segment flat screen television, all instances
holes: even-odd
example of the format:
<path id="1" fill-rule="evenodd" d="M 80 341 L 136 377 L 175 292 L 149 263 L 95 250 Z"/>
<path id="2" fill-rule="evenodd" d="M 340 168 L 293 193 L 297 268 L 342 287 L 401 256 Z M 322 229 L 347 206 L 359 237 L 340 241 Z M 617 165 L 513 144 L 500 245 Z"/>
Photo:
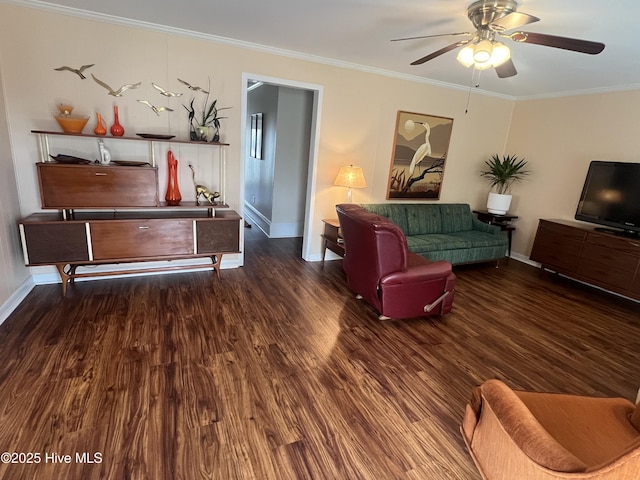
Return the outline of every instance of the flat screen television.
<path id="1" fill-rule="evenodd" d="M 591 161 L 575 216 L 579 220 L 607 226 L 618 230 L 610 230 L 614 233 L 617 233 L 636 236 L 640 235 L 640 163 L 632 163 L 605 161 Z M 609 230 L 602 227 L 601 230 Z"/>

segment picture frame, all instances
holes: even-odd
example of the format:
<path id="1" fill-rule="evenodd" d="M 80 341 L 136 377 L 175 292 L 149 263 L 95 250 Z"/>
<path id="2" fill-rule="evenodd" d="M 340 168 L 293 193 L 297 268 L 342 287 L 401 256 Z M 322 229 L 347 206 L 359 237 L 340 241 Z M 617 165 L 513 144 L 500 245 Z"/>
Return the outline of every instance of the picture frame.
<path id="1" fill-rule="evenodd" d="M 453 118 L 443 117 L 404 111 L 398 111 L 397 116 L 387 192 L 387 200 L 408 199 L 439 200 L 440 196 L 445 167 L 453 125 Z"/>
<path id="2" fill-rule="evenodd" d="M 250 156 L 257 159 L 262 159 L 263 157 L 262 141 L 263 129 L 263 113 L 255 113 L 251 115 L 251 133 L 250 152 Z"/>

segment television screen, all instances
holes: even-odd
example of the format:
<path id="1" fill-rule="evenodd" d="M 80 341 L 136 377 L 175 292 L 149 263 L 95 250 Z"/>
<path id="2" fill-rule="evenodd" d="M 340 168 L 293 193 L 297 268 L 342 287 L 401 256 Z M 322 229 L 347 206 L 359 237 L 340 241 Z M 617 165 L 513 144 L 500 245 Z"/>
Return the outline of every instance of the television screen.
<path id="1" fill-rule="evenodd" d="M 591 161 L 576 213 L 575 219 L 617 228 L 630 232 L 640 232 L 640 163 L 633 163 L 598 161 Z"/>

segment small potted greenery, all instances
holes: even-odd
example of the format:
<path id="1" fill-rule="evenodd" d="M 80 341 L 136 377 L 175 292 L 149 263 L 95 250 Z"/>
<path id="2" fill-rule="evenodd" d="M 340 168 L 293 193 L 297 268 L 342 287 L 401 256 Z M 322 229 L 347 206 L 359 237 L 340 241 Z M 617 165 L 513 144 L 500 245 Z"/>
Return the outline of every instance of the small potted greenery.
<path id="1" fill-rule="evenodd" d="M 531 172 L 526 170 L 527 162 L 525 159 L 518 159 L 516 155 L 508 155 L 501 157 L 495 153 L 490 160 L 485 161 L 487 169 L 480 174 L 489 180 L 491 188 L 496 190 L 489 193 L 487 204 L 487 210 L 491 213 L 505 215 L 510 207 L 512 197 L 509 193 L 511 185 L 516 181 L 520 181 Z"/>
<path id="2" fill-rule="evenodd" d="M 217 99 L 214 99 L 209 105 L 209 89 L 206 91 L 202 90 L 206 95 L 204 99 L 202 111 L 198 115 L 194 106 L 195 99 L 193 97 L 189 106 L 183 105 L 188 113 L 190 139 L 196 141 L 209 141 L 210 131 L 213 131 L 212 142 L 218 142 L 220 139 L 219 131 L 220 127 L 220 120 L 228 117 L 219 116 L 219 112 L 232 107 L 217 107 Z"/>

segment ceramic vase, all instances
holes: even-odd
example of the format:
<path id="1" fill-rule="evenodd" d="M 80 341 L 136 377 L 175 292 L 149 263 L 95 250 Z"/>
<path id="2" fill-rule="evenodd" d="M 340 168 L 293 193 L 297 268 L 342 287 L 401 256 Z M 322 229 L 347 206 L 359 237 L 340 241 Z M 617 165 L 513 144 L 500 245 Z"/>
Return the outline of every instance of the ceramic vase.
<path id="1" fill-rule="evenodd" d="M 512 195 L 508 194 L 501 194 L 490 192 L 488 196 L 487 205 L 487 211 L 490 213 L 503 215 L 506 214 L 510 206 L 512 198 Z"/>
<path id="2" fill-rule="evenodd" d="M 118 105 L 114 106 L 114 123 L 111 127 L 110 131 L 113 136 L 123 136 L 125 131 L 124 128 L 119 122 Z"/>
<path id="3" fill-rule="evenodd" d="M 172 206 L 179 206 L 182 197 L 179 190 L 178 177 L 178 162 L 172 152 L 173 151 L 168 151 L 168 183 L 165 198 L 167 205 Z"/>
<path id="4" fill-rule="evenodd" d="M 107 131 L 106 128 L 106 124 L 103 117 L 98 113 L 96 113 L 97 117 L 97 124 L 94 130 L 94 134 L 102 136 L 102 135 L 106 135 Z"/>

